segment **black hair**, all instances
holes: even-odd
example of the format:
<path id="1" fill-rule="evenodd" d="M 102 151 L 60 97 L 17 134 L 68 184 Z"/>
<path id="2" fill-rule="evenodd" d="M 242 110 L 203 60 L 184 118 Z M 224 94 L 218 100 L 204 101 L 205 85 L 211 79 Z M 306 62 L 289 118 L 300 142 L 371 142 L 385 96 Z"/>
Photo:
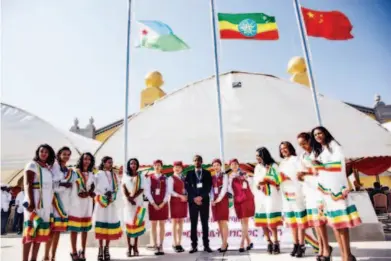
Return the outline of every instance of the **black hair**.
<path id="1" fill-rule="evenodd" d="M 196 155 L 193 157 L 193 161 L 197 160 L 197 159 L 201 161 L 202 164 L 203 160 L 202 156 L 198 155 Z"/>
<path id="2" fill-rule="evenodd" d="M 378 182 L 374 182 L 373 184 L 374 188 L 379 188 L 377 189 L 381 188 L 381 184 Z"/>
<path id="3" fill-rule="evenodd" d="M 266 147 L 261 147 L 256 150 L 259 155 L 262 159 L 264 165 L 273 165 L 271 164 L 276 163 L 275 161 Z"/>
<path id="4" fill-rule="evenodd" d="M 298 133 L 297 139 L 302 138 L 307 141 L 311 142 L 311 134 L 307 132 L 303 132 L 299 134 Z"/>
<path id="5" fill-rule="evenodd" d="M 103 170 L 104 169 L 104 165 L 108 160 L 112 160 L 112 157 L 108 156 L 104 156 L 106 157 L 103 157 L 99 166 L 99 170 Z"/>
<path id="6" fill-rule="evenodd" d="M 339 146 L 340 144 L 331 134 L 326 128 L 322 126 L 318 126 L 318 127 L 313 128 L 311 132 L 311 145 L 312 149 L 314 152 L 316 157 L 319 156 L 322 151 L 322 144 L 318 143 L 315 138 L 314 132 L 316 131 L 314 130 L 319 130 L 324 133 L 325 139 L 325 143 L 328 148 L 331 141 L 335 141 Z"/>
<path id="7" fill-rule="evenodd" d="M 67 151 L 69 151 L 71 156 L 72 153 L 69 147 L 65 146 L 63 146 L 63 147 L 59 149 L 56 155 L 57 162 L 60 164 L 61 164 L 61 156 L 62 152 Z"/>
<path id="8" fill-rule="evenodd" d="M 297 156 L 295 149 L 291 143 L 287 141 L 284 141 L 280 143 L 279 148 L 280 157 L 283 158 L 284 158 L 281 152 L 281 147 L 282 145 L 286 145 L 288 148 L 288 150 L 291 156 Z"/>
<path id="9" fill-rule="evenodd" d="M 46 148 L 44 149 L 48 150 L 48 154 L 49 154 L 47 159 L 46 162 L 49 166 L 52 166 L 54 164 L 56 156 L 55 157 L 55 153 L 53 149 L 50 145 L 46 144 L 42 144 L 36 149 L 35 156 L 33 159 L 35 161 L 40 161 L 39 154 L 39 152 L 41 148 Z"/>
<path id="10" fill-rule="evenodd" d="M 90 163 L 87 169 L 88 172 L 92 172 L 95 165 L 95 159 L 93 155 L 91 153 L 87 152 L 81 155 L 77 163 L 76 168 L 77 168 L 81 171 L 83 171 L 83 160 L 85 156 L 91 157 L 90 158 Z"/>
<path id="11" fill-rule="evenodd" d="M 126 168 L 126 173 L 129 175 L 133 174 L 132 173 L 132 168 L 131 170 L 130 165 L 131 161 L 135 161 L 136 163 L 136 167 L 137 165 L 136 171 L 138 170 L 140 165 L 138 159 L 136 158 L 132 158 L 128 160 Z"/>

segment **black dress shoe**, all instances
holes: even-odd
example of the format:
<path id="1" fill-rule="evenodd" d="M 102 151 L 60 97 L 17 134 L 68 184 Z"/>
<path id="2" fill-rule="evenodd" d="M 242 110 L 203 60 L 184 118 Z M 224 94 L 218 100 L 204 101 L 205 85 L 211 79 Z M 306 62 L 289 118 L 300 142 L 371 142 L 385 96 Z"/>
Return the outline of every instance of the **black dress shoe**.
<path id="1" fill-rule="evenodd" d="M 209 246 L 205 246 L 207 247 L 204 247 L 204 251 L 210 253 L 214 252 L 213 251 Z"/>
<path id="2" fill-rule="evenodd" d="M 198 252 L 198 251 L 197 247 L 193 247 L 189 252 L 191 254 Z"/>

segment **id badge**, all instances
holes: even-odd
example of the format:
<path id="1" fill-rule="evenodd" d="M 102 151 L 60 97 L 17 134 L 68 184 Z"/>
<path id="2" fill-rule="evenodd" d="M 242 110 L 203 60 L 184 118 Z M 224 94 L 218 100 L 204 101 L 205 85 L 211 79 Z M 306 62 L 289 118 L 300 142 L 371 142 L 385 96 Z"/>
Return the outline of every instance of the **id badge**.
<path id="1" fill-rule="evenodd" d="M 155 191 L 155 195 L 160 195 L 160 188 L 157 188 Z"/>
<path id="2" fill-rule="evenodd" d="M 197 183 L 197 188 L 202 188 L 203 186 L 203 184 L 201 183 Z"/>
<path id="3" fill-rule="evenodd" d="M 219 190 L 218 187 L 214 187 L 214 193 L 217 194 L 218 194 Z"/>
<path id="4" fill-rule="evenodd" d="M 247 182 L 243 182 L 242 187 L 243 189 L 247 189 L 248 187 Z"/>

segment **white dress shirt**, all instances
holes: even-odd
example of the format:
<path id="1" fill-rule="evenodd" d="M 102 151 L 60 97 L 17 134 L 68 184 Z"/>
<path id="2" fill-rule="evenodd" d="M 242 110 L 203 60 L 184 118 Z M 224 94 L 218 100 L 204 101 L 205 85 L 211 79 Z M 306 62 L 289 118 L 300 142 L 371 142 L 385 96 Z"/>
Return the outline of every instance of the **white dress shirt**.
<path id="1" fill-rule="evenodd" d="M 224 197 L 227 194 L 228 190 L 228 182 L 229 184 L 228 175 L 226 174 L 219 173 L 221 174 L 215 174 L 218 175 L 223 175 L 223 181 L 222 188 L 216 200 L 216 203 L 220 202 Z M 213 186 L 212 189 L 214 189 Z"/>
<path id="2" fill-rule="evenodd" d="M 150 176 L 145 179 L 145 188 L 144 193 L 148 200 L 151 204 L 155 204 L 151 191 L 151 178 Z M 166 177 L 166 187 L 165 196 L 163 202 L 166 203 L 168 202 L 172 193 L 173 189 L 173 182 L 172 177 Z M 154 176 L 158 179 L 160 178 L 162 174 L 154 174 Z"/>
<path id="3" fill-rule="evenodd" d="M 4 212 L 8 212 L 9 209 L 9 205 L 12 199 L 12 197 L 10 193 L 6 191 L 1 191 L 1 208 Z"/>
<path id="4" fill-rule="evenodd" d="M 17 206 L 16 210 L 19 214 L 23 213 L 23 204 L 25 197 L 25 195 L 24 191 L 20 191 L 17 195 L 17 196 L 15 200 L 15 206 Z"/>

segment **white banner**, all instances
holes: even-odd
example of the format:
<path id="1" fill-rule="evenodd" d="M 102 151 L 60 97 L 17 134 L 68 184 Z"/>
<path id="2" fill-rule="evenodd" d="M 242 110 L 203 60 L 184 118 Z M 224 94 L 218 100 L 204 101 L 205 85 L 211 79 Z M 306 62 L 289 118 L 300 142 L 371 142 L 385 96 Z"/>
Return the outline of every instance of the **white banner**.
<path id="1" fill-rule="evenodd" d="M 235 249 L 240 247 L 241 235 L 241 224 L 231 209 L 230 211 L 230 215 L 228 224 L 229 232 L 228 242 L 229 246 Z M 266 242 L 264 238 L 263 230 L 255 227 L 253 219 L 250 219 L 249 226 L 249 232 L 251 240 L 256 247 L 266 247 Z M 209 243 L 211 248 L 219 248 L 221 245 L 221 237 L 217 222 L 214 222 L 210 217 L 209 222 Z M 184 224 L 182 240 L 182 246 L 188 249 L 191 245 L 190 232 L 190 219 L 186 218 Z M 289 229 L 281 227 L 277 230 L 279 235 L 281 244 L 292 244 L 291 234 Z M 164 243 L 165 247 L 169 247 L 173 245 L 172 226 L 171 220 L 168 220 L 166 224 L 166 235 Z M 200 220 L 197 228 L 198 236 L 198 245 L 201 249 L 203 247 L 202 236 L 202 228 Z"/>

